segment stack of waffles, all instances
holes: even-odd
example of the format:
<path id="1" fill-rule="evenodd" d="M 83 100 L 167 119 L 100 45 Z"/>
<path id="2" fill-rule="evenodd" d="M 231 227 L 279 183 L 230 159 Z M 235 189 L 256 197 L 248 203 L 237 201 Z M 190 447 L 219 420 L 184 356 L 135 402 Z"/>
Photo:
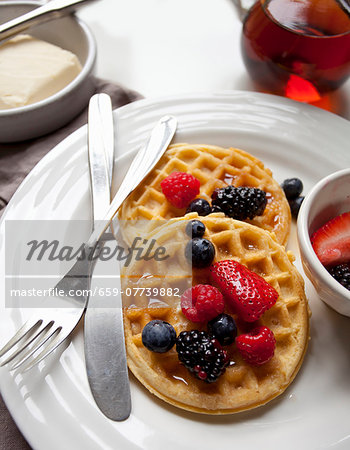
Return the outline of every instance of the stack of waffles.
<path id="1" fill-rule="evenodd" d="M 209 414 L 229 414 L 253 408 L 265 404 L 283 392 L 295 377 L 303 361 L 309 336 L 309 311 L 304 289 L 304 282 L 293 263 L 293 255 L 285 249 L 289 234 L 291 218 L 289 206 L 282 189 L 262 162 L 242 150 L 212 146 L 185 144 L 177 144 L 170 147 L 152 172 L 125 202 L 119 214 L 123 238 L 130 247 L 136 236 L 166 249 L 167 260 L 134 258 L 123 270 L 123 291 L 130 293 L 123 298 L 126 344 L 129 368 L 140 382 L 151 392 L 165 401 L 182 409 Z M 214 383 L 207 384 L 194 376 L 180 363 L 175 347 L 165 353 L 150 352 L 142 343 L 142 331 L 146 324 L 155 319 L 165 320 L 174 327 L 177 335 L 184 330 L 205 330 L 205 325 L 190 322 L 183 313 L 180 302 L 181 294 L 190 286 L 209 283 L 209 268 L 201 269 L 189 266 L 184 249 L 188 239 L 185 232 L 186 224 L 193 219 L 199 219 L 205 226 L 204 238 L 210 241 L 215 249 L 215 261 L 235 260 L 263 278 L 278 292 L 277 302 L 259 318 L 256 325 L 266 326 L 274 333 L 276 344 L 274 355 L 266 364 L 255 367 L 242 358 L 235 345 L 229 346 L 227 350 L 231 362 L 221 377 Z M 263 214 L 246 221 L 238 221 L 216 212 L 200 217 L 195 213 L 175 208 L 165 197 L 160 186 L 161 181 L 174 171 L 190 173 L 200 181 L 200 197 L 209 201 L 214 190 L 229 185 L 255 187 L 266 192 L 267 204 Z M 236 321 L 239 333 L 246 333 L 246 324 L 232 311 L 226 310 Z"/>

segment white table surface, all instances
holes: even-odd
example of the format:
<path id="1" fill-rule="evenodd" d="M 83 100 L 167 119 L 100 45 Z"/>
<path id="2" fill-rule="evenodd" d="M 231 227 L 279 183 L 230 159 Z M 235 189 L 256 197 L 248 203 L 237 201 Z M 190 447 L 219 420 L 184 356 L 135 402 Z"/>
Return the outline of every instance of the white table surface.
<path id="1" fill-rule="evenodd" d="M 231 0 L 98 0 L 80 10 L 78 14 L 90 27 L 96 38 L 98 49 L 97 76 L 122 84 L 139 92 L 146 97 L 157 97 L 183 93 L 212 92 L 224 90 L 255 90 L 245 71 L 240 51 L 241 23 Z M 335 101 L 340 105 L 335 112 L 350 120 L 350 80 L 330 98 L 331 103 Z"/>

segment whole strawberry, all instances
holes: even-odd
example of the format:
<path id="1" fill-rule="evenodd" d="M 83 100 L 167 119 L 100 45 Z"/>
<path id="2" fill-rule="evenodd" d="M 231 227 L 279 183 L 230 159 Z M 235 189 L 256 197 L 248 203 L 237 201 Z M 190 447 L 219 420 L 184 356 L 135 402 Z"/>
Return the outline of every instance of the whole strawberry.
<path id="1" fill-rule="evenodd" d="M 276 303 L 278 296 L 278 292 L 259 275 L 251 271 L 246 267 L 234 260 L 225 260 L 215 263 L 210 269 L 213 281 L 220 289 L 228 303 L 239 316 L 239 317 L 248 322 L 253 322 L 259 319 L 265 311 L 269 309 Z"/>
<path id="2" fill-rule="evenodd" d="M 187 207 L 192 200 L 199 194 L 200 188 L 200 181 L 192 175 L 187 173 L 181 172 L 173 172 L 164 179 L 161 183 L 161 187 L 162 191 L 169 202 L 177 208 L 181 209 Z"/>
<path id="3" fill-rule="evenodd" d="M 260 326 L 248 333 L 239 335 L 236 339 L 236 346 L 243 359 L 250 364 L 255 366 L 259 366 L 266 363 L 273 357 L 276 344 L 275 338 L 273 332 L 268 327 Z"/>

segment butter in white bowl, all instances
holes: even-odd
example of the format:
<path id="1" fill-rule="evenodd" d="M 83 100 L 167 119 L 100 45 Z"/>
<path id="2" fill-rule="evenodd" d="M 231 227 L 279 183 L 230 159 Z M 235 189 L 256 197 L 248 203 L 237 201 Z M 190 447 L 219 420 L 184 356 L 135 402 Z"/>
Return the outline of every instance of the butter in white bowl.
<path id="1" fill-rule="evenodd" d="M 22 34 L 14 37 L 0 46 L 0 110 L 15 108 L 24 106 L 38 102 L 58 92 L 70 83 L 81 72 L 82 68 L 77 56 L 71 52 L 63 49 L 57 46 L 26 34 Z"/>

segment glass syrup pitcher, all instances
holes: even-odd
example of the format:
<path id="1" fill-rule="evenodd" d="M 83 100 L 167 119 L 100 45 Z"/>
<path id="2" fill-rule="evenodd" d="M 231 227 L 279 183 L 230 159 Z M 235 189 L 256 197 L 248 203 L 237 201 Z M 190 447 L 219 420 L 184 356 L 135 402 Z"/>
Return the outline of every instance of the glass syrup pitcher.
<path id="1" fill-rule="evenodd" d="M 242 56 L 248 72 L 259 89 L 298 100 L 310 102 L 318 101 L 323 94 L 335 90 L 345 82 L 350 74 L 350 0 L 259 0 L 254 3 L 249 10 L 244 8 L 241 0 L 233 0 L 239 11 L 243 24 L 241 43 Z"/>

